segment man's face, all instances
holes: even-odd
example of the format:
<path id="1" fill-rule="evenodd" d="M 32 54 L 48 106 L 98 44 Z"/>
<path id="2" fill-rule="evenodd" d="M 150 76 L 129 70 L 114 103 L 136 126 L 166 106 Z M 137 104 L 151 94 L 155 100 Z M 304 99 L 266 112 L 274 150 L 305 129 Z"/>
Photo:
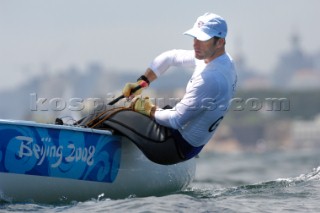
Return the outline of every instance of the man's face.
<path id="1" fill-rule="evenodd" d="M 217 54 L 221 53 L 221 51 L 223 47 L 224 39 L 218 39 L 212 38 L 206 41 L 201 41 L 195 38 L 194 39 L 194 43 L 193 45 L 195 53 L 195 58 L 199 59 L 200 60 L 205 60 L 206 64 L 207 63 L 214 59 L 217 55 Z"/>

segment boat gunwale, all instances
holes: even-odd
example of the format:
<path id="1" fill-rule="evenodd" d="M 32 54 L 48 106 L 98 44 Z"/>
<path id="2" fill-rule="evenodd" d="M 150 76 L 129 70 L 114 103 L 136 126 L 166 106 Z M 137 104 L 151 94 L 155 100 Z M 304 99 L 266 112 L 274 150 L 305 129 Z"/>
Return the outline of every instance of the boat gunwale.
<path id="1" fill-rule="evenodd" d="M 111 131 L 107 130 L 103 130 L 88 128 L 79 126 L 67 125 L 60 125 L 52 124 L 38 123 L 34 121 L 14 120 L 12 120 L 0 119 L 0 125 L 3 124 L 15 125 L 24 126 L 34 127 L 45 128 L 57 129 L 61 130 L 61 129 L 65 130 L 83 132 L 94 133 L 112 136 L 113 135 Z"/>

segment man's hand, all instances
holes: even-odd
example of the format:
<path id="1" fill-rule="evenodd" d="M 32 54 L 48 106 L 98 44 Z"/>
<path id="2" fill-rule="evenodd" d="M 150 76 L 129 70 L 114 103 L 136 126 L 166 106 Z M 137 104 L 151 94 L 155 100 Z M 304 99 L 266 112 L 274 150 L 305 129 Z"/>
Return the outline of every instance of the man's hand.
<path id="1" fill-rule="evenodd" d="M 148 83 L 142 80 L 140 80 L 135 83 L 126 83 L 126 84 L 123 89 L 122 92 L 125 97 L 128 97 L 133 96 L 133 97 L 141 94 L 143 88 L 148 86 Z M 133 89 L 137 87 L 138 86 L 140 85 L 141 87 L 142 88 L 138 90 L 131 94 L 132 90 Z"/>
<path id="2" fill-rule="evenodd" d="M 155 109 L 155 105 L 150 101 L 149 97 L 145 97 L 144 99 L 138 98 L 136 99 L 132 105 L 133 110 L 142 114 L 146 115 L 150 117 L 151 116 L 151 112 Z"/>

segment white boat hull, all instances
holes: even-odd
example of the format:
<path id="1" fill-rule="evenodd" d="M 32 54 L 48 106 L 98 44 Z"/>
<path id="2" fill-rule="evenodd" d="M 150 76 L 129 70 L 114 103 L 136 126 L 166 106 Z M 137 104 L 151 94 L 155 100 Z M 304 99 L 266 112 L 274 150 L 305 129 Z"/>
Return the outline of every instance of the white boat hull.
<path id="1" fill-rule="evenodd" d="M 159 165 L 148 160 L 134 144 L 123 137 L 121 141 L 119 141 L 121 149 L 121 154 L 119 166 L 111 181 L 107 181 L 81 180 L 71 177 L 64 177 L 60 173 L 58 177 L 47 175 L 43 175 L 21 174 L 13 172 L 3 171 L 0 172 L 0 190 L 2 200 L 6 200 L 14 202 L 22 202 L 29 201 L 50 203 L 55 202 L 68 201 L 83 201 L 88 199 L 101 197 L 114 199 L 132 196 L 157 196 L 175 192 L 186 188 L 194 178 L 196 166 L 195 159 L 172 165 Z M 12 125 L 34 126 L 48 129 L 56 125 L 45 125 L 19 122 L 13 121 Z M 79 131 L 76 127 L 62 127 L 70 131 Z M 2 162 L 6 159 L 2 150 L 0 158 Z M 112 171 L 108 168 L 104 168 L 97 173 L 107 170 Z M 1 122 L 0 120 L 0 125 L 4 123 L 8 126 L 8 122 Z M 57 164 L 56 160 L 51 163 Z M 37 162 L 39 164 L 40 156 Z M 113 164 L 108 165 L 113 167 Z M 0 134 L 0 141 L 2 139 Z M 110 135 L 107 137 L 114 137 Z"/>

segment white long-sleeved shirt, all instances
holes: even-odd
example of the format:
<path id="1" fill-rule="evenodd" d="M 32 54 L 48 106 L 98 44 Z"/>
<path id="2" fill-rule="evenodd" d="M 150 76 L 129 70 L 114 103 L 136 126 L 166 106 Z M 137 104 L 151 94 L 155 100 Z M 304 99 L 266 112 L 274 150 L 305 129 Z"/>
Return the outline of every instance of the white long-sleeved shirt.
<path id="1" fill-rule="evenodd" d="M 237 79 L 235 68 L 232 59 L 228 54 L 224 54 L 213 60 L 207 64 L 202 60 L 195 59 L 193 50 L 172 50 L 163 53 L 154 59 L 150 66 L 158 77 L 162 74 L 169 68 L 173 66 L 193 67 L 194 71 L 192 76 L 187 85 L 185 94 L 181 101 L 177 103 L 173 109 L 167 110 L 157 110 L 155 113 L 155 119 L 157 123 L 164 126 L 179 130 L 182 137 L 194 147 L 198 147 L 204 145 L 209 141 L 226 112 L 235 90 Z"/>

